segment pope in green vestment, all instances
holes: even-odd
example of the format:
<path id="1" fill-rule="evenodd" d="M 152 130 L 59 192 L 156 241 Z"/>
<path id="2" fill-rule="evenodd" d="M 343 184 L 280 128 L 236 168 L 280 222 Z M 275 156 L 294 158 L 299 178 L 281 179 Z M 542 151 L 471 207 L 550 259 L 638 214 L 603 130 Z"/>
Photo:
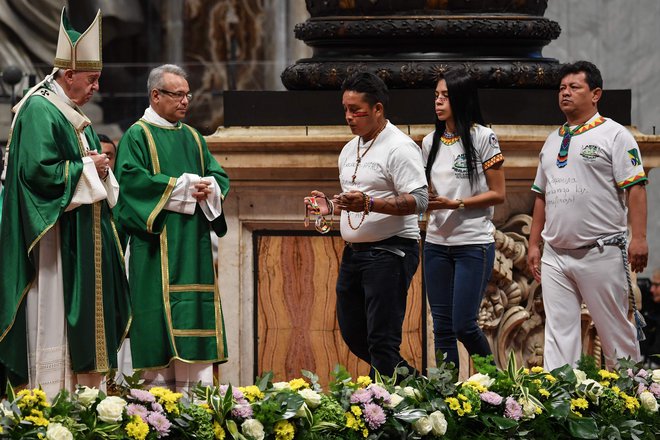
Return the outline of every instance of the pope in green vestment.
<path id="1" fill-rule="evenodd" d="M 104 372 L 117 367 L 117 351 L 128 330 L 130 308 L 122 255 L 108 204 L 105 199 L 67 210 L 77 190 L 84 168 L 83 157 L 87 156 L 80 135 L 84 136 L 90 149 L 101 152 L 98 138 L 90 125 L 78 128 L 46 97 L 55 94 L 46 87 L 27 99 L 18 113 L 11 134 L 0 235 L 2 250 L 0 255 L 0 361 L 7 379 L 14 385 L 26 384 L 28 380 L 28 360 L 25 300 L 37 273 L 37 263 L 34 253 L 49 230 L 58 224 L 62 267 L 61 279 L 63 284 L 64 302 L 71 366 L 74 372 Z M 51 286 L 40 285 L 38 295 L 49 295 Z"/>
<path id="2" fill-rule="evenodd" d="M 203 211 L 202 203 L 193 202 L 188 212 L 178 212 L 168 206 L 174 202 L 175 185 L 189 174 L 208 181 L 214 180 L 219 202 L 229 191 L 229 177 L 210 153 L 202 136 L 193 128 L 181 122 L 158 121 L 160 117 L 149 107 L 144 117 L 128 129 L 117 146 L 116 171 L 121 190 L 119 199 L 114 211 L 123 229 L 129 236 L 129 278 L 134 315 L 130 335 L 132 360 L 134 369 L 153 369 L 167 367 L 174 359 L 189 363 L 213 363 L 226 361 L 228 355 L 220 297 L 213 259 L 211 235 L 223 236 L 227 230 L 224 212 L 209 220 Z M 169 105 L 176 105 L 177 101 L 161 93 L 161 98 Z M 186 188 L 181 198 L 188 193 Z"/>

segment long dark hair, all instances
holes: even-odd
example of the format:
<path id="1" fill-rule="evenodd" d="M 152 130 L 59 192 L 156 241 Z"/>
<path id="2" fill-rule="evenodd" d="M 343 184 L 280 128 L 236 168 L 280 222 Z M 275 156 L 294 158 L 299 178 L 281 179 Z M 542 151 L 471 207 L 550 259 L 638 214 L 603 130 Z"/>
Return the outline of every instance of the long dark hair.
<path id="1" fill-rule="evenodd" d="M 470 131 L 472 125 L 477 123 L 485 126 L 480 108 L 476 83 L 466 72 L 451 70 L 439 76 L 438 82 L 444 79 L 446 82 L 452 114 L 457 135 L 459 135 L 464 148 L 469 181 L 471 188 L 477 180 L 478 176 L 477 154 Z M 445 131 L 446 123 L 435 117 L 435 130 L 432 145 L 426 165 L 426 177 L 429 185 L 432 166 L 436 158 L 441 142 L 440 138 Z"/>

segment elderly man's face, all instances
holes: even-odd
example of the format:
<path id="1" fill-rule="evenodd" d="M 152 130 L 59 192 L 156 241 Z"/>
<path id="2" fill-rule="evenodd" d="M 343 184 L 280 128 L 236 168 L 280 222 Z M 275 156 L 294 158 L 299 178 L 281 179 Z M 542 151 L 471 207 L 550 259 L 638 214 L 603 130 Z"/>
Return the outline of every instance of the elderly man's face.
<path id="1" fill-rule="evenodd" d="M 98 71 L 77 71 L 66 69 L 63 74 L 66 85 L 65 90 L 69 99 L 79 106 L 82 106 L 90 100 L 95 92 L 99 90 L 99 79 L 102 73 Z"/>
<path id="2" fill-rule="evenodd" d="M 164 73 L 162 87 L 151 91 L 151 104 L 154 109 L 159 115 L 170 122 L 178 122 L 184 118 L 188 109 L 190 89 L 188 83 L 184 77 L 170 73 Z"/>

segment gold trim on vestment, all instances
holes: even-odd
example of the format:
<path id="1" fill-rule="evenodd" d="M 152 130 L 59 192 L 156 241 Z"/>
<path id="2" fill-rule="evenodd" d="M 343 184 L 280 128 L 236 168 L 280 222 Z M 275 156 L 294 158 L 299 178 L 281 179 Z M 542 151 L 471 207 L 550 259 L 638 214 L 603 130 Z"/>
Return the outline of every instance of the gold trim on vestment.
<path id="1" fill-rule="evenodd" d="M 54 61 L 53 66 L 63 69 L 70 69 L 78 71 L 102 71 L 102 62 L 96 61 L 76 61 L 75 69 L 73 69 L 72 63 L 70 60 L 66 60 L 59 58 L 55 58 Z"/>
<path id="2" fill-rule="evenodd" d="M 216 337 L 216 330 L 198 329 L 173 329 L 173 335 L 177 337 Z"/>
<path id="3" fill-rule="evenodd" d="M 94 254 L 95 280 L 95 318 L 96 362 L 96 368 L 102 370 L 108 370 L 109 368 L 106 340 L 103 297 L 102 253 L 103 247 L 101 229 L 101 202 L 97 202 L 92 205 L 93 214 Z"/>
<path id="4" fill-rule="evenodd" d="M 149 233 L 153 233 L 153 225 L 157 216 L 162 210 L 165 205 L 169 199 L 175 187 L 176 183 L 176 178 L 170 177 L 166 188 L 159 201 L 154 209 L 150 214 L 147 220 L 147 230 Z"/>
<path id="5" fill-rule="evenodd" d="M 194 129 L 186 124 L 183 125 L 190 131 L 194 138 L 198 147 L 200 159 L 200 164 L 201 168 L 200 170 L 203 178 L 204 175 L 205 169 L 205 168 L 203 151 L 201 142 L 197 133 Z"/>
<path id="6" fill-rule="evenodd" d="M 215 332 L 217 352 L 218 356 L 227 357 L 227 354 L 225 350 L 224 337 L 224 321 L 222 315 L 222 308 L 218 283 L 218 276 L 215 264 L 212 264 L 214 276 L 214 303 L 215 325 Z M 213 262 L 213 255 L 211 255 L 211 259 Z"/>
<path id="7" fill-rule="evenodd" d="M 142 127 L 146 135 L 149 148 L 150 154 L 152 161 L 152 170 L 154 174 L 160 174 L 160 166 L 158 158 L 158 155 L 154 139 L 144 120 L 139 120 L 135 123 Z"/>
<path id="8" fill-rule="evenodd" d="M 178 352 L 174 338 L 174 332 L 170 301 L 169 268 L 168 243 L 166 225 L 160 235 L 161 274 L 162 292 L 169 335 L 175 356 L 178 356 Z"/>
<path id="9" fill-rule="evenodd" d="M 213 292 L 215 287 L 214 285 L 210 284 L 182 284 L 180 285 L 170 285 L 169 288 L 170 292 L 188 292 L 192 291 L 209 292 Z"/>
<path id="10" fill-rule="evenodd" d="M 115 239 L 116 245 L 120 255 L 120 259 L 121 265 L 125 273 L 125 256 L 123 250 L 121 241 L 112 215 L 110 215 L 110 223 L 112 228 L 113 234 L 113 238 Z"/>

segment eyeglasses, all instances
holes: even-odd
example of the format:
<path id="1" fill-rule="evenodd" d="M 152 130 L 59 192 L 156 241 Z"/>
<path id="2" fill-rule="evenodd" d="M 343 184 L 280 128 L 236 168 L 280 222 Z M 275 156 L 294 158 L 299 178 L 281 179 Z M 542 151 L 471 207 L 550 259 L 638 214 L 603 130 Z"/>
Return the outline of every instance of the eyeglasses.
<path id="1" fill-rule="evenodd" d="M 189 93 L 181 92 L 174 92 L 163 89 L 157 89 L 158 91 L 167 95 L 180 101 L 182 101 L 184 97 L 190 102 L 193 98 L 193 94 L 188 92 Z"/>

